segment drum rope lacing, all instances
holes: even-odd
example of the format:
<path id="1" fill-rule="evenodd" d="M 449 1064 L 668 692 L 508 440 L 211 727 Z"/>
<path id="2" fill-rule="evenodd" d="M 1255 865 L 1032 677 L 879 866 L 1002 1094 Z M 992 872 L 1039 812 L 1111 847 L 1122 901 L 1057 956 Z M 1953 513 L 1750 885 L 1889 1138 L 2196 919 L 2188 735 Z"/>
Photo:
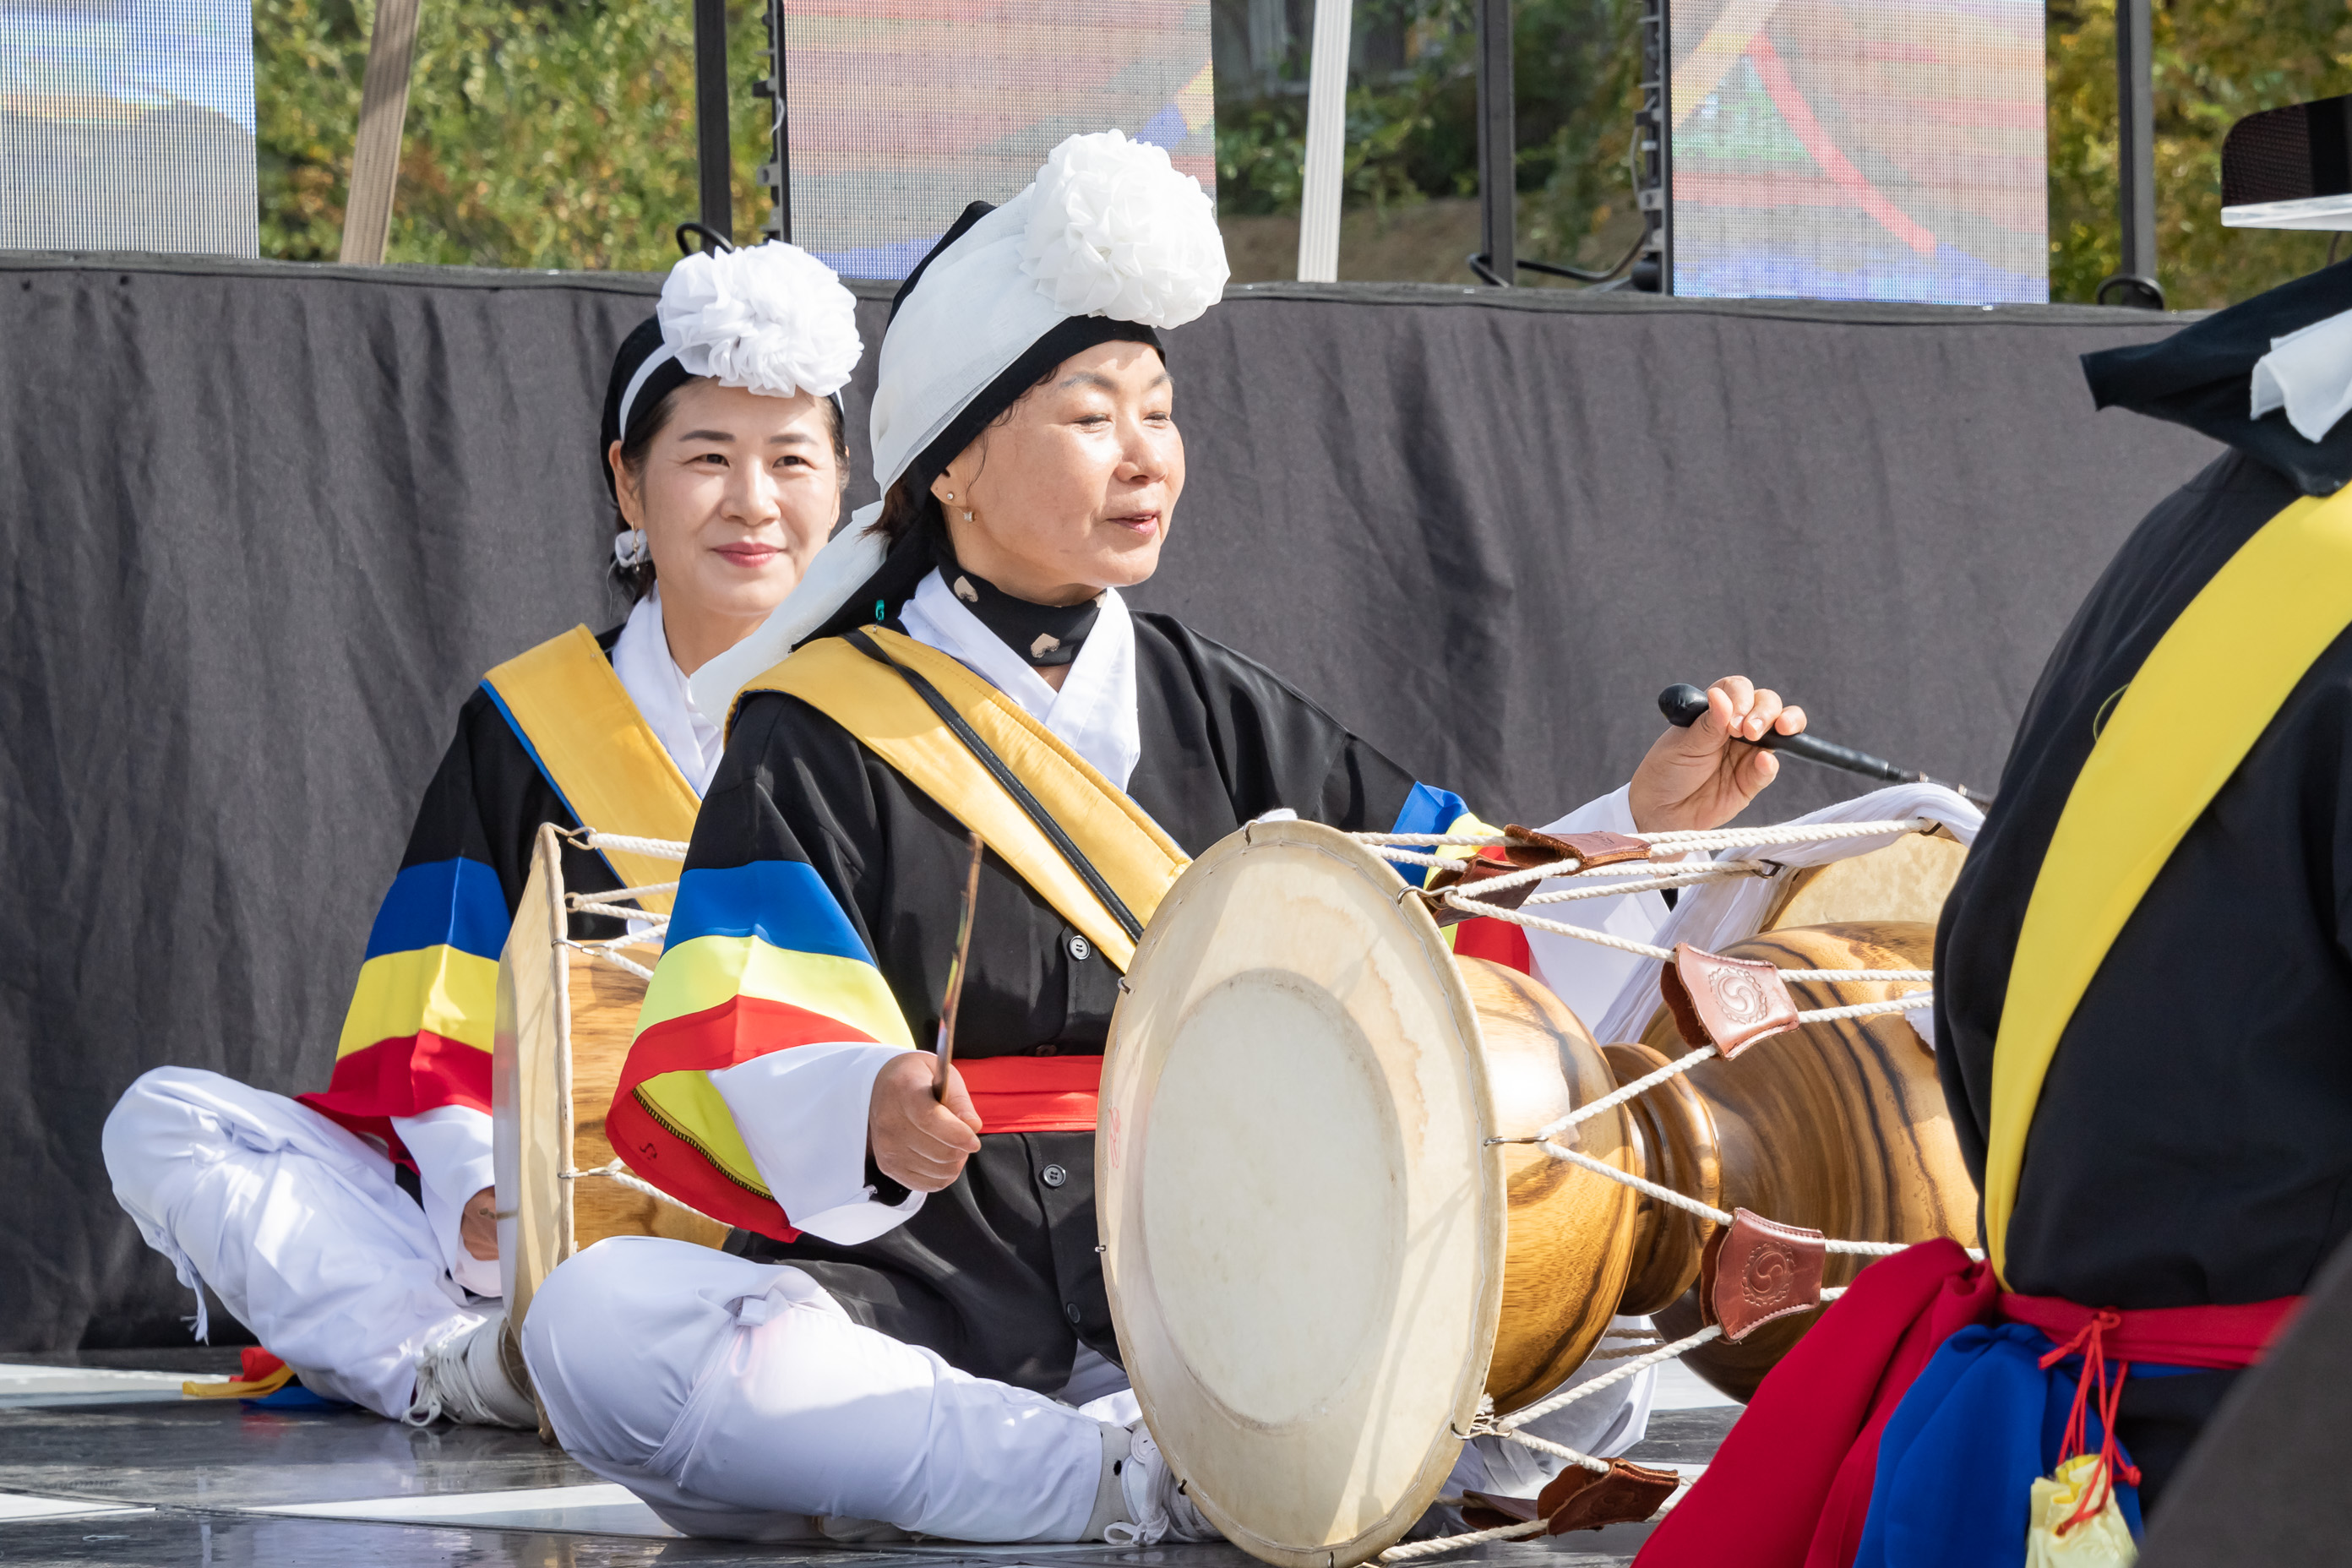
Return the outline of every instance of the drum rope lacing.
<path id="1" fill-rule="evenodd" d="M 617 949 L 651 944 L 657 949 L 665 943 L 670 919 L 669 915 L 611 901 L 678 891 L 680 880 L 626 887 L 588 894 L 565 894 L 567 910 L 642 923 L 643 929 L 601 942 L 584 942 L 564 938 L 561 944 L 651 983 L 653 971 L 622 956 Z M 630 1173 L 617 1157 L 605 1165 L 588 1169 L 567 1168 L 555 1173 L 561 1181 L 603 1178 L 710 1224 L 722 1224 L 663 1190 Z M 575 845 L 598 849 L 608 847 L 650 858 L 683 862 L 688 847 L 685 842 L 632 837 L 583 829 L 562 836 Z"/>
<path id="2" fill-rule="evenodd" d="M 1465 915 L 1496 919 L 1668 963 L 1676 960 L 1673 950 L 1528 913 L 1526 907 L 1685 887 L 1738 877 L 1771 877 L 1783 868 L 1769 859 L 1743 858 L 1662 866 L 1659 859 L 1693 852 L 1931 832 L 1939 825 L 1927 817 L 1881 821 L 1634 835 L 1654 847 L 1652 861 L 1586 868 L 1570 860 L 1509 871 L 1475 883 L 1475 893 L 1452 886 L 1431 896 Z M 1670 1343 L 1653 1331 L 1611 1331 L 1589 1360 L 1619 1363 L 1607 1372 L 1498 1419 L 1485 1401 L 1466 1436 L 1493 1436 L 1552 1456 L 1598 1474 L 1609 1473 L 1609 1462 L 1520 1429 L 1528 1423 L 1719 1339 L 1724 1330 L 1714 1323 Z M 1726 1227 L 1736 1215 L 1556 1142 L 1559 1135 L 1675 1079 L 1721 1053 L 1709 1044 L 1696 1048 L 1520 1138 L 1490 1138 L 1489 1143 L 1538 1144 L 1549 1158 L 1570 1163 L 1677 1209 Z M 1438 847 L 1479 848 L 1506 846 L 1510 840 L 1489 836 L 1357 834 L 1351 836 L 1394 864 L 1454 868 L 1464 862 L 1425 852 Z M 1546 1532 L 1549 1521 L 1539 1520 L 1402 1543 L 1381 1552 L 1379 1562 L 1391 1564 Z M 1888 1000 L 1798 1012 L 1799 1025 L 1915 1012 L 1932 1004 L 1933 990 L 1916 990 Z M 1933 984 L 1933 970 L 1787 970 L 1779 972 L 1783 983 Z M 1910 1244 L 1824 1239 L 1827 1253 L 1866 1258 L 1892 1256 Z M 1601 885 L 1529 893 L 1517 908 L 1493 903 L 1495 895 L 1556 879 L 1588 879 Z M 1822 1289 L 1823 1306 L 1843 1294 L 1844 1287 Z M 1609 1348 L 1612 1338 L 1634 1342 Z"/>
<path id="3" fill-rule="evenodd" d="M 589 1178 L 604 1178 L 698 1218 L 709 1220 L 713 1224 L 723 1224 L 656 1187 L 628 1173 L 618 1158 L 605 1165 L 588 1169 L 565 1169 L 557 1173 L 559 1180 L 574 1181 Z"/>
<path id="4" fill-rule="evenodd" d="M 1638 832 L 1624 836 L 1674 852 L 1782 844 L 1807 844 L 1838 839 L 1885 837 L 1909 832 L 1928 833 L 1942 826 L 1937 820 L 1923 816 L 1853 823 L 1786 824 L 1752 827 Z M 1496 847 L 1514 842 L 1498 835 L 1406 834 L 1365 832 L 1348 836 L 1372 847 Z"/>
<path id="5" fill-rule="evenodd" d="M 683 882 L 676 880 L 584 893 L 565 893 L 566 910 L 634 922 L 638 928 L 619 937 L 589 943 L 564 938 L 562 944 L 651 984 L 652 970 L 620 955 L 619 949 L 650 944 L 657 950 L 665 944 L 671 918 L 667 914 L 615 901 L 678 892 Z M 573 845 L 591 849 L 611 848 L 653 859 L 683 862 L 689 846 L 684 842 L 612 834 L 584 828 L 562 835 Z"/>

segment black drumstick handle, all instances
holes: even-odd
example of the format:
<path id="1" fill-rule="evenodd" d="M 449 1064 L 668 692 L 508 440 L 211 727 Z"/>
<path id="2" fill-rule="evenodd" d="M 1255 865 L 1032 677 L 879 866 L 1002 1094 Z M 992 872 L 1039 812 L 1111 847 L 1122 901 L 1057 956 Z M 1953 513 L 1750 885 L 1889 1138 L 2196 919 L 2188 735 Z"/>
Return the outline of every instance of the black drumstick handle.
<path id="1" fill-rule="evenodd" d="M 1889 782 L 1908 783 L 1937 783 L 1927 774 L 1898 767 L 1882 758 L 1805 734 L 1788 735 L 1769 732 L 1750 743 L 1792 756 Z M 1688 683 L 1676 683 L 1659 694 L 1658 708 L 1670 723 L 1685 729 L 1708 710 L 1706 691 Z M 1987 799 L 1961 786 L 1953 786 L 1964 798 L 1981 803 Z"/>

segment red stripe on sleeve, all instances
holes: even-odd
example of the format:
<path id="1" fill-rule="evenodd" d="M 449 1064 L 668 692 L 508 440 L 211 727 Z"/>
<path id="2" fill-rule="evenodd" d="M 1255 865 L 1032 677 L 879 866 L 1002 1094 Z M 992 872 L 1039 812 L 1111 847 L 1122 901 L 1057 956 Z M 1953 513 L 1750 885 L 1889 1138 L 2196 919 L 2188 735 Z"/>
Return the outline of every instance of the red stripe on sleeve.
<path id="1" fill-rule="evenodd" d="M 488 1112 L 491 1104 L 491 1058 L 488 1052 L 426 1030 L 412 1036 L 388 1038 L 339 1058 L 327 1089 L 296 1098 L 356 1133 L 385 1139 L 399 1159 L 405 1156 L 388 1123 L 391 1117 L 412 1116 L 449 1105 L 462 1105 Z"/>
<path id="2" fill-rule="evenodd" d="M 873 1042 L 870 1035 L 833 1016 L 779 1001 L 740 994 L 707 1009 L 668 1019 L 646 1028 L 634 1042 L 621 1077 L 621 1092 L 666 1073 L 688 1070 L 717 1071 L 780 1050 L 812 1043 Z"/>
<path id="3" fill-rule="evenodd" d="M 729 1178 L 689 1142 L 674 1134 L 643 1108 L 625 1079 L 606 1114 L 605 1131 L 611 1145 L 636 1175 L 680 1201 L 725 1224 L 787 1243 L 800 1236 L 773 1198 L 764 1197 Z"/>

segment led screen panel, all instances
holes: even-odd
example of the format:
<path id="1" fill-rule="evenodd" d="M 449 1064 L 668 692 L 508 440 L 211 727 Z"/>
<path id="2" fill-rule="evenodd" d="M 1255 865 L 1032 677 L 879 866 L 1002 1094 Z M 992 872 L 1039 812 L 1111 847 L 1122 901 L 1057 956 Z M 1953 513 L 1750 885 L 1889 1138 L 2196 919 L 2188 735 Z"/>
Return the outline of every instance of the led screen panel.
<path id="1" fill-rule="evenodd" d="M 1213 193 L 1214 156 L 1210 5 L 1202 0 L 794 0 L 785 10 L 793 238 L 848 277 L 903 278 L 972 199 L 1003 202 L 1023 190 L 1052 148 L 1069 134 L 1114 128 L 1168 149 L 1175 164 Z"/>
<path id="2" fill-rule="evenodd" d="M 1674 292 L 1691 296 L 1820 298 L 1987 304 L 2046 300 L 2048 271 L 2043 0 L 1675 0 L 1670 9 Z"/>
<path id="3" fill-rule="evenodd" d="M 0 0 L 0 247 L 27 249 L 121 249 L 253 256 L 257 254 L 253 38 L 250 0 Z"/>

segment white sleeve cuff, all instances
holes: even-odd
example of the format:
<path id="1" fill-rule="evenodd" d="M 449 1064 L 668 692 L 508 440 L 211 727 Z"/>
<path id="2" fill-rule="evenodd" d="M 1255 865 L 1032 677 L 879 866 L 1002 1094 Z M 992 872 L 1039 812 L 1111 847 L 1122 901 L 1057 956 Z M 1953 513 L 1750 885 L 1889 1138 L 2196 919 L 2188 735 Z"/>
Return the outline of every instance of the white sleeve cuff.
<path id="1" fill-rule="evenodd" d="M 475 1295 L 495 1297 L 503 1293 L 499 1259 L 475 1259 L 463 1246 L 461 1228 L 464 1205 L 475 1193 L 494 1185 L 493 1131 L 490 1115 L 471 1107 L 448 1104 L 412 1117 L 392 1117 L 393 1128 L 417 1164 L 425 1215 L 453 1279 Z"/>
<path id="2" fill-rule="evenodd" d="M 905 1222 L 920 1207 L 924 1194 L 915 1193 L 897 1206 L 879 1203 L 865 1179 L 872 1083 L 884 1064 L 908 1048 L 866 1042 L 805 1044 L 764 1055 L 708 1075 L 729 1108 L 756 1168 L 793 1226 L 837 1245 L 855 1245 L 874 1239 Z"/>
<path id="3" fill-rule="evenodd" d="M 1597 1028 L 1622 988 L 1644 962 L 1639 955 L 1557 933 L 1525 928 L 1537 979 L 1553 992 L 1584 1022 Z M 1654 890 L 1549 906 L 1543 911 L 1550 919 L 1633 941 L 1649 942 L 1670 912 L 1663 898 Z M 1603 831 L 1630 835 L 1636 831 L 1630 807 L 1628 784 L 1582 805 L 1541 830 L 1555 835 Z M 1569 885 L 1565 880 L 1543 882 L 1539 890 L 1558 890 Z"/>

